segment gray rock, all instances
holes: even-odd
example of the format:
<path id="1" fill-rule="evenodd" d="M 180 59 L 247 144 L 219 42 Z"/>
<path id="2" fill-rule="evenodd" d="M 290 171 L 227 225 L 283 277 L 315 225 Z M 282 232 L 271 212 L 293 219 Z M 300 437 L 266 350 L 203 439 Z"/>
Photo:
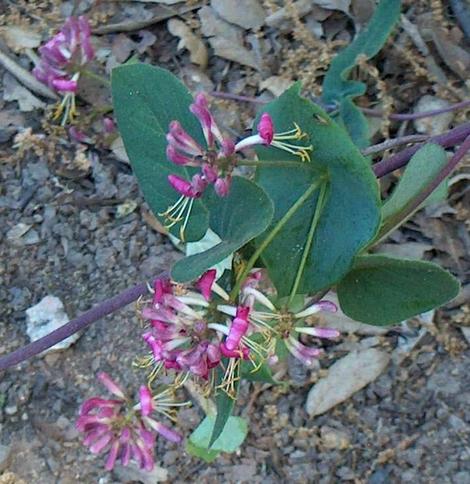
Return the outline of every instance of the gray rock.
<path id="1" fill-rule="evenodd" d="M 59 298 L 50 295 L 45 297 L 37 304 L 26 310 L 27 333 L 31 341 L 35 341 L 67 323 L 70 320 L 65 312 L 63 304 Z M 44 354 L 54 350 L 61 350 L 69 347 L 78 340 L 79 335 L 77 333 L 51 347 L 42 353 Z"/>

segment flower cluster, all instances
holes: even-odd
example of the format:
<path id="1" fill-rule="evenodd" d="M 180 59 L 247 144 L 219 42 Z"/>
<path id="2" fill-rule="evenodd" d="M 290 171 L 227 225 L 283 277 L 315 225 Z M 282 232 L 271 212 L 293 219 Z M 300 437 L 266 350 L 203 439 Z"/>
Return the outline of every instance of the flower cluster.
<path id="1" fill-rule="evenodd" d="M 290 352 L 305 364 L 310 366 L 321 353 L 321 349 L 305 346 L 298 338 L 303 334 L 321 338 L 336 338 L 340 333 L 334 329 L 313 327 L 306 321 L 320 311 L 336 312 L 336 304 L 325 300 L 310 304 L 304 310 L 294 313 L 287 310 L 278 310 L 270 300 L 257 288 L 262 272 L 257 270 L 251 273 L 241 288 L 238 305 L 231 304 L 228 295 L 215 281 L 216 270 L 209 270 L 196 283 L 197 291 L 173 284 L 167 279 L 158 279 L 155 283 L 153 299 L 151 303 L 143 308 L 142 315 L 150 324 L 149 330 L 144 333 L 143 337 L 152 352 L 144 364 L 153 366 L 153 376 L 163 369 L 170 369 L 185 372 L 209 381 L 210 371 L 221 363 L 222 358 L 233 360 L 232 366 L 236 366 L 242 359 L 256 361 L 273 361 L 277 342 L 282 341 Z M 227 382 L 231 381 L 233 374 L 224 377 Z M 252 338 L 256 334 L 260 334 L 262 338 Z"/>
<path id="2" fill-rule="evenodd" d="M 42 46 L 39 48 L 40 58 L 38 65 L 34 68 L 33 72 L 37 79 L 63 95 L 63 99 L 56 113 L 58 118 L 64 110 L 63 125 L 69 116 L 73 117 L 75 113 L 75 95 L 82 66 L 94 59 L 94 51 L 90 41 L 91 31 L 89 23 L 85 16 L 77 17 L 71 17 L 65 22 L 61 30 Z"/>
<path id="3" fill-rule="evenodd" d="M 148 386 L 142 386 L 139 391 L 140 399 L 139 403 L 133 405 L 123 391 L 105 372 L 98 374 L 98 378 L 101 382 L 115 398 L 109 399 L 98 397 L 93 397 L 87 400 L 82 404 L 79 417 L 76 424 L 77 429 L 85 434 L 83 444 L 89 447 L 91 452 L 96 454 L 108 452 L 105 466 L 107 470 L 112 470 L 118 458 L 123 466 L 133 460 L 143 469 L 152 470 L 154 465 L 154 450 L 157 434 L 175 443 L 181 443 L 182 436 L 155 419 L 152 415 L 161 406 L 165 409 L 167 405 L 171 403 L 165 390 L 159 395 L 153 396 Z"/>
<path id="4" fill-rule="evenodd" d="M 292 130 L 280 133 L 275 133 L 272 118 L 268 113 L 262 113 L 257 128 L 257 134 L 250 136 L 236 143 L 232 139 L 224 137 L 208 107 L 208 103 L 204 94 L 200 93 L 195 97 L 195 101 L 190 106 L 190 110 L 197 118 L 202 128 L 205 140 L 206 146 L 202 146 L 191 136 L 187 133 L 178 121 L 171 121 L 167 137 L 167 159 L 176 165 L 197 168 L 198 170 L 189 181 L 175 174 L 170 174 L 167 179 L 174 190 L 180 194 L 180 198 L 164 212 L 160 214 L 167 220 L 167 229 L 182 221 L 179 238 L 184 239 L 184 234 L 192 209 L 194 200 L 200 198 L 209 185 L 213 185 L 216 194 L 222 198 L 229 194 L 232 178 L 232 173 L 237 164 L 238 159 L 237 155 L 240 151 L 257 145 L 272 146 L 300 156 L 303 161 L 310 161 L 309 152 L 313 147 L 292 144 L 288 143 L 289 140 L 300 140 L 306 137 L 297 125 Z"/>
<path id="5" fill-rule="evenodd" d="M 153 300 L 142 312 L 143 317 L 150 322 L 150 329 L 143 334 L 143 338 L 150 348 L 152 354 L 147 362 L 153 365 L 155 374 L 162 368 L 186 372 L 208 381 L 210 370 L 218 366 L 223 356 L 236 358 L 249 357 L 247 353 L 228 350 L 222 342 L 223 337 L 230 334 L 230 318 L 221 313 L 217 309 L 217 303 L 212 299 L 215 294 L 223 300 L 228 301 L 228 294 L 215 282 L 216 270 L 209 270 L 196 283 L 196 291 L 174 285 L 167 279 L 159 279 L 155 281 Z"/>
<path id="6" fill-rule="evenodd" d="M 154 284 L 151 300 L 142 307 L 142 316 L 149 324 L 142 337 L 149 349 L 148 355 L 140 361 L 139 367 L 151 368 L 148 378 L 149 386 L 153 384 L 160 372 L 165 370 L 176 373 L 173 385 L 176 389 L 189 377 L 195 377 L 211 391 L 219 389 L 231 396 L 236 394 L 235 383 L 240 377 L 240 363 L 245 360 L 250 361 L 255 372 L 262 363 L 270 364 L 276 361 L 279 343 L 283 343 L 286 349 L 309 367 L 322 351 L 318 348 L 305 345 L 300 339 L 303 334 L 319 338 L 335 338 L 340 335 L 336 329 L 313 327 L 313 315 L 321 311 L 336 311 L 336 306 L 331 302 L 325 300 L 309 304 L 305 309 L 294 313 L 285 308 L 279 309 L 259 289 L 262 272 L 256 269 L 250 273 L 241 287 L 237 304 L 233 304 L 225 290 L 216 282 L 216 270 L 209 270 L 192 286 L 177 285 L 167 278 L 157 279 Z M 118 458 L 124 466 L 133 458 L 142 468 L 149 469 L 153 466 L 153 450 L 157 433 L 174 442 L 180 442 L 181 436 L 156 420 L 151 413 L 158 411 L 164 413 L 170 402 L 167 391 L 153 396 L 148 386 L 141 387 L 139 403 L 133 404 L 120 388 L 106 374 L 101 373 L 98 377 L 115 398 L 109 400 L 97 397 L 92 398 L 83 403 L 76 427 L 85 434 L 84 444 L 94 453 L 108 452 L 106 468 L 111 469 Z M 223 371 L 219 376 L 215 372 L 217 367 Z"/>

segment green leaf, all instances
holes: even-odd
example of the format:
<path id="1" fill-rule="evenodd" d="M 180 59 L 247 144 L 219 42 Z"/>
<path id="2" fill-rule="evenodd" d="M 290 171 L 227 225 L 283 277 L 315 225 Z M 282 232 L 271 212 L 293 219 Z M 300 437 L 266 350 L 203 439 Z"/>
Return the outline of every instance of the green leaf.
<path id="1" fill-rule="evenodd" d="M 206 204 L 210 209 L 210 228 L 222 239 L 220 243 L 204 252 L 184 258 L 176 263 L 171 272 L 174 281 L 183 282 L 194 280 L 207 270 L 233 253 L 253 238 L 263 232 L 268 226 L 272 218 L 274 209 L 271 201 L 266 194 L 260 187 L 246 179 L 238 177 L 234 177 L 229 196 L 221 198 L 211 192 L 207 198 Z"/>
<path id="2" fill-rule="evenodd" d="M 433 263 L 395 258 L 379 255 L 367 255 L 358 258 L 353 268 L 339 284 L 337 289 L 340 305 L 345 314 L 358 321 L 372 325 L 383 326 L 398 323 L 406 319 L 437 307 L 451 300 L 459 293 L 459 283 L 451 274 Z"/>
<path id="3" fill-rule="evenodd" d="M 382 210 L 383 224 L 378 235 L 378 239 L 382 239 L 416 211 L 420 207 L 410 211 L 410 206 L 420 194 L 436 177 L 441 170 L 447 163 L 447 156 L 445 151 L 441 146 L 429 143 L 425 145 L 415 153 L 407 165 L 397 185 L 392 194 L 384 204 Z M 437 191 L 442 190 L 442 184 L 440 186 Z"/>
<path id="4" fill-rule="evenodd" d="M 258 358 L 255 357 L 256 366 L 255 367 L 251 361 L 242 361 L 241 366 L 241 377 L 245 380 L 256 382 L 259 382 L 275 384 L 279 384 L 279 381 L 274 380 L 271 369 L 268 364 L 264 362 L 260 362 Z"/>
<path id="5" fill-rule="evenodd" d="M 112 72 L 112 90 L 114 111 L 122 138 L 133 169 L 145 198 L 153 213 L 159 220 L 164 221 L 160 215 L 179 198 L 179 194 L 168 183 L 167 176 L 172 173 L 189 179 L 195 170 L 176 165 L 167 160 L 166 153 L 167 142 L 166 135 L 171 120 L 178 120 L 189 134 L 205 147 L 205 142 L 200 125 L 196 118 L 189 110 L 189 106 L 192 102 L 192 96 L 186 88 L 175 76 L 163 69 L 144 64 L 134 64 L 117 67 Z M 185 235 L 187 241 L 199 240 L 207 231 L 209 219 L 208 209 L 204 204 L 204 198 L 195 201 Z M 170 231 L 178 236 L 178 227 L 174 226 Z"/>
<path id="6" fill-rule="evenodd" d="M 233 375 L 234 380 L 233 384 L 233 388 L 235 395 L 229 396 L 226 392 L 219 388 L 215 398 L 216 410 L 216 415 L 212 433 L 209 442 L 208 447 L 211 448 L 214 443 L 222 433 L 232 413 L 238 391 L 239 383 L 239 373 Z M 225 371 L 220 365 L 216 370 L 216 386 L 220 385 L 224 377 Z M 230 360 L 224 359 L 224 367 L 226 368 Z M 239 367 L 237 367 L 237 371 L 239 372 Z"/>
<path id="7" fill-rule="evenodd" d="M 259 160 L 272 160 L 272 166 L 257 167 L 257 181 L 274 203 L 275 210 L 272 224 L 265 233 L 255 239 L 255 244 L 259 247 L 272 229 L 315 183 L 320 187 L 306 200 L 267 246 L 261 256 L 280 297 L 289 295 L 298 281 L 297 294 L 307 294 L 329 287 L 341 279 L 350 268 L 356 254 L 375 236 L 380 220 L 378 185 L 367 160 L 363 157 L 345 132 L 320 108 L 299 95 L 300 85 L 294 85 L 279 98 L 266 106 L 263 111 L 271 114 L 277 132 L 290 130 L 296 122 L 308 136 L 308 140 L 301 140 L 305 144 L 313 144 L 312 162 L 299 162 L 299 157 L 276 148 L 257 148 Z M 322 210 L 316 212 L 318 197 L 321 192 L 322 178 L 328 179 Z M 283 160 L 297 161 L 289 166 L 282 164 Z M 311 247 L 308 242 L 314 227 Z M 319 221 L 315 221 L 315 213 L 320 213 Z"/>
<path id="8" fill-rule="evenodd" d="M 246 421 L 243 418 L 230 416 L 227 421 L 224 429 L 217 439 L 210 445 L 210 438 L 213 433 L 215 426 L 215 418 L 212 416 L 207 416 L 195 430 L 190 437 L 187 447 L 188 452 L 193 455 L 201 458 L 208 462 L 212 462 L 221 452 L 234 453 L 240 446 L 246 437 L 248 429 Z"/>
<path id="9" fill-rule="evenodd" d="M 356 64 L 356 60 L 359 55 L 364 55 L 368 59 L 376 55 L 381 49 L 399 18 L 401 2 L 400 0 L 381 0 L 367 26 L 354 40 L 350 45 L 343 50 L 334 58 L 324 79 L 322 101 L 327 104 L 334 104 L 338 106 L 340 118 L 355 142 L 361 148 L 368 145 L 368 132 L 366 118 L 352 102 L 353 98 L 364 94 L 367 86 L 362 82 L 348 80 L 351 71 Z"/>

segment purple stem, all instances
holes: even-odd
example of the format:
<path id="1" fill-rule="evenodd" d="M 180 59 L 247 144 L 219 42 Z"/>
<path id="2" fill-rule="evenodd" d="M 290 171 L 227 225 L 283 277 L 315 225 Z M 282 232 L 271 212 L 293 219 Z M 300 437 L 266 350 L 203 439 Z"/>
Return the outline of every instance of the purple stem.
<path id="1" fill-rule="evenodd" d="M 421 143 L 401 151 L 394 155 L 373 165 L 373 171 L 378 178 L 382 177 L 387 174 L 406 165 L 410 158 L 425 144 Z M 430 138 L 426 143 L 435 143 L 440 145 L 445 148 L 457 145 L 463 142 L 470 134 L 470 122 L 461 125 L 443 134 Z"/>
<path id="2" fill-rule="evenodd" d="M 141 296 L 147 293 L 148 288 L 146 283 L 141 283 L 101 303 L 58 329 L 43 337 L 0 358 L 0 371 L 4 370 L 38 354 L 75 333 L 85 328 L 94 322 L 118 310 L 136 300 Z M 413 204 L 419 206 L 432 191 L 448 176 L 470 148 L 470 123 L 466 123 L 444 134 L 431 138 L 427 142 L 434 142 L 444 147 L 448 147 L 463 143 L 448 163 L 426 190 L 422 192 Z M 378 178 L 405 165 L 424 143 L 404 150 L 389 158 L 374 165 L 373 170 Z M 167 273 L 163 273 L 155 278 L 163 277 Z"/>
<path id="3" fill-rule="evenodd" d="M 445 113 L 465 108 L 470 107 L 470 100 L 466 100 L 452 105 L 447 107 L 434 110 L 412 113 L 403 113 L 391 114 L 387 117 L 392 120 L 402 121 L 420 119 L 422 118 L 436 116 Z M 383 117 L 385 113 L 373 109 L 365 108 L 360 108 L 364 113 L 374 117 Z"/>
<path id="4" fill-rule="evenodd" d="M 43 337 L 4 356 L 0 357 L 0 371 L 17 364 L 33 356 L 38 354 L 75 333 L 85 328 L 94 322 L 104 317 L 129 304 L 148 292 L 148 288 L 147 283 L 142 283 L 125 290 L 119 294 L 107 300 L 87 311 L 77 318 L 70 321 L 64 325 Z M 163 277 L 163 273 L 156 277 Z"/>

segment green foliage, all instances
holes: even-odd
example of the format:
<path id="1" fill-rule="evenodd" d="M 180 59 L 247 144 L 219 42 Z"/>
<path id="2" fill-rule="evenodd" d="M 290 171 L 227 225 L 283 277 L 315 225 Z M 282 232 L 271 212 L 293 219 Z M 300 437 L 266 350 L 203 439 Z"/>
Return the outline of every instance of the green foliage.
<path id="1" fill-rule="evenodd" d="M 434 144 L 426 144 L 421 149 L 416 152 L 407 165 L 397 185 L 389 199 L 384 204 L 382 210 L 383 224 L 378 235 L 378 239 L 382 238 L 392 231 L 418 209 L 410 210 L 410 207 L 416 199 L 429 185 L 436 177 L 442 169 L 447 164 L 447 156 L 445 151 L 441 146 Z M 440 191 L 446 184 L 440 186 L 436 191 Z"/>
<path id="2" fill-rule="evenodd" d="M 401 0 L 381 0 L 372 18 L 366 28 L 356 37 L 352 43 L 338 54 L 333 60 L 323 82 L 323 92 L 322 101 L 328 104 L 334 103 L 338 106 L 339 116 L 355 143 L 361 148 L 368 145 L 368 131 L 367 120 L 360 110 L 354 104 L 352 99 L 365 93 L 366 85 L 362 82 L 349 80 L 349 75 L 356 64 L 356 60 L 359 55 L 364 55 L 367 59 L 375 56 L 381 49 L 399 18 Z"/>
<path id="3" fill-rule="evenodd" d="M 459 283 L 452 275 L 438 266 L 429 262 L 401 259 L 378 255 L 367 255 L 358 258 L 353 268 L 337 286 L 338 296 L 341 308 L 348 316 L 358 321 L 373 325 L 383 326 L 398 323 L 406 319 L 437 307 L 447 302 L 456 296 L 459 290 Z"/>
<path id="4" fill-rule="evenodd" d="M 222 433 L 232 413 L 238 391 L 239 383 L 239 366 L 237 369 L 237 373 L 233 375 L 234 379 L 233 385 L 234 393 L 233 395 L 229 395 L 221 389 L 217 392 L 215 400 L 216 406 L 216 416 L 209 442 L 207 447 L 211 448 L 214 443 Z M 217 369 L 216 387 L 220 385 L 224 376 L 224 371 L 220 365 Z M 225 359 L 223 361 L 225 368 L 229 364 L 229 360 Z"/>
<path id="5" fill-rule="evenodd" d="M 202 145 L 205 143 L 201 127 L 195 116 L 188 110 L 193 97 L 186 88 L 175 76 L 163 69 L 143 64 L 132 64 L 115 68 L 112 72 L 112 90 L 114 111 L 122 138 L 133 169 L 145 198 L 155 216 L 164 222 L 159 214 L 163 212 L 179 198 L 179 194 L 168 183 L 167 176 L 172 173 L 189 179 L 193 172 L 192 169 L 176 165 L 167 160 L 166 153 L 167 142 L 166 135 L 171 120 L 178 120 L 187 132 Z M 209 227 L 209 209 L 202 200 L 196 200 L 186 232 L 186 241 L 198 240 L 203 237 Z M 174 235 L 179 236 L 178 227 L 173 227 L 171 231 Z"/>
<path id="6" fill-rule="evenodd" d="M 315 183 L 319 186 L 294 213 L 264 250 L 261 257 L 280 296 L 289 295 L 298 279 L 297 293 L 312 293 L 332 285 L 342 278 L 351 266 L 355 255 L 374 237 L 380 221 L 379 199 L 377 183 L 367 161 L 360 153 L 344 130 L 331 120 L 324 111 L 299 95 L 300 85 L 294 85 L 279 98 L 266 106 L 263 111 L 271 114 L 277 132 L 290 130 L 296 122 L 308 136 L 308 141 L 313 147 L 312 162 L 300 162 L 299 157 L 274 148 L 258 147 L 257 152 L 260 160 L 272 160 L 271 166 L 262 166 L 257 169 L 257 182 L 274 202 L 274 215 L 272 223 L 267 232 L 255 239 L 255 244 L 259 247 L 273 228 Z M 317 203 L 322 186 L 326 186 L 323 207 L 319 212 L 319 220 L 315 221 Z M 297 161 L 289 166 L 282 165 L 281 160 Z M 310 236 L 312 244 L 308 244 Z"/>
<path id="7" fill-rule="evenodd" d="M 205 252 L 187 257 L 177 262 L 172 269 L 171 273 L 174 281 L 183 282 L 194 280 L 207 270 L 233 253 L 253 238 L 264 231 L 268 227 L 273 215 L 273 204 L 264 191 L 258 186 L 246 179 L 238 177 L 234 177 L 229 197 L 220 198 L 211 190 L 208 196 L 207 203 L 211 208 L 209 224 L 212 230 L 221 238 L 221 242 Z"/>
<path id="8" fill-rule="evenodd" d="M 233 416 L 229 417 L 223 430 L 215 441 L 210 445 L 210 439 L 213 434 L 215 427 L 215 418 L 212 416 L 207 416 L 194 431 L 187 442 L 187 450 L 190 454 L 203 459 L 207 462 L 211 462 L 222 452 L 232 453 L 236 451 L 243 442 L 246 437 L 248 429 L 246 421 L 242 418 Z"/>

